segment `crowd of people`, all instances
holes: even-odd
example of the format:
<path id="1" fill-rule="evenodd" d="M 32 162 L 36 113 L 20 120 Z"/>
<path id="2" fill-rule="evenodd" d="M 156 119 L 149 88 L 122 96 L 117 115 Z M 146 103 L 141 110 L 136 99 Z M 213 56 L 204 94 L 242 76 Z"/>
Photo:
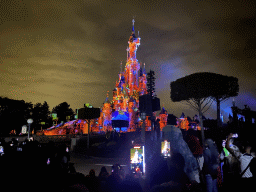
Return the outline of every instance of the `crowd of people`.
<path id="1" fill-rule="evenodd" d="M 205 146 L 202 145 L 197 134 L 192 131 L 188 131 L 184 138 L 187 144 L 198 164 L 198 179 L 191 180 L 184 171 L 185 163 L 184 157 L 179 153 L 171 153 L 171 157 L 165 158 L 157 155 L 154 160 L 155 167 L 148 172 L 142 187 L 142 178 L 135 177 L 133 173 L 125 173 L 122 167 L 117 164 L 112 166 L 112 172 L 108 173 L 106 167 L 102 167 L 100 173 L 96 175 L 95 170 L 91 169 L 87 176 L 76 171 L 70 159 L 69 148 L 65 145 L 58 146 L 51 142 L 47 144 L 41 144 L 35 141 L 27 141 L 19 143 L 15 140 L 8 143 L 0 140 L 1 152 L 0 161 L 2 181 L 2 187 L 11 191 L 19 190 L 34 191 L 58 191 L 62 192 L 81 191 L 99 192 L 104 191 L 108 192 L 129 191 L 139 192 L 146 191 L 156 192 L 171 191 L 200 191 L 213 192 L 242 189 L 246 190 L 251 188 L 256 180 L 256 165 L 255 150 L 248 142 L 239 140 L 239 138 L 235 138 L 233 134 L 228 135 L 227 139 L 223 142 L 223 146 L 220 150 L 214 141 L 209 138 L 205 140 Z"/>
<path id="2" fill-rule="evenodd" d="M 150 182 L 151 190 L 155 192 L 170 191 L 204 191 L 208 192 L 250 190 L 256 180 L 256 166 L 255 149 L 254 145 L 246 140 L 239 137 L 238 134 L 229 134 L 221 145 L 220 140 L 215 141 L 209 137 L 205 139 L 204 146 L 202 143 L 201 136 L 199 132 L 191 129 L 183 132 L 182 137 L 186 143 L 197 162 L 197 171 L 193 172 L 192 176 L 183 171 L 186 171 L 185 164 L 189 165 L 184 154 L 177 152 L 177 149 L 171 149 L 172 153 L 170 158 L 163 159 L 155 157 L 153 162 L 158 162 L 156 168 L 154 168 L 150 176 L 151 177 Z"/>
<path id="3" fill-rule="evenodd" d="M 87 175 L 77 172 L 72 162 L 70 162 L 70 158 L 69 147 L 64 144 L 56 145 L 56 143 L 50 142 L 46 144 L 42 144 L 36 141 L 30 141 L 18 142 L 15 138 L 12 141 L 7 143 L 3 140 L 0 141 L 0 146 L 2 146 L 2 151 L 0 157 L 0 161 L 1 179 L 2 188 L 11 191 L 20 191 L 24 190 L 29 191 L 49 191 L 60 192 L 83 191 L 97 192 L 106 191 L 135 191 L 142 192 L 142 188 L 139 181 L 130 173 L 125 174 L 124 169 L 118 164 L 113 165 L 111 173 L 108 173 L 106 167 L 102 167 L 99 175 L 96 175 L 95 170 L 92 169 Z"/>
<path id="4" fill-rule="evenodd" d="M 186 135 L 185 139 L 194 156 L 197 160 L 199 169 L 200 181 L 201 189 L 208 192 L 229 191 L 241 189 L 245 190 L 250 188 L 256 180 L 256 173 L 255 166 L 256 168 L 255 148 L 252 144 L 245 140 L 239 138 L 238 134 L 234 134 L 230 133 L 222 143 L 222 147 L 217 147 L 217 144 L 213 140 L 209 138 L 205 140 L 205 144 L 203 147 L 200 143 L 198 138 L 201 136 L 196 135 L 194 131 L 190 130 Z"/>

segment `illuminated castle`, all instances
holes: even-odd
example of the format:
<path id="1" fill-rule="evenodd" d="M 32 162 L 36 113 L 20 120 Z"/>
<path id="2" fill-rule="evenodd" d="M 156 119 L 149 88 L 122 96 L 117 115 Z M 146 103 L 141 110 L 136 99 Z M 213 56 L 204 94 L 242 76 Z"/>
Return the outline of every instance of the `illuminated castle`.
<path id="1" fill-rule="evenodd" d="M 136 127 L 140 125 L 139 110 L 138 112 L 139 106 L 139 96 L 147 93 L 146 83 L 147 84 L 146 78 L 145 63 L 143 68 L 136 58 L 136 53 L 138 48 L 140 44 L 140 36 L 136 37 L 134 27 L 134 21 L 133 19 L 132 33 L 129 38 L 128 45 L 130 46 L 126 48 L 127 54 L 127 58 L 125 68 L 122 72 L 122 62 L 121 65 L 121 70 L 119 74 L 119 78 L 113 91 L 113 99 L 111 102 L 108 97 L 108 95 L 103 106 L 99 124 L 103 131 L 111 130 L 112 126 L 111 122 L 113 119 L 120 120 L 125 120 L 129 121 L 129 128 L 124 128 L 124 131 L 135 131 Z"/>
<path id="2" fill-rule="evenodd" d="M 101 113 L 99 119 L 93 119 L 91 122 L 90 130 L 94 132 L 107 131 L 113 131 L 112 122 L 114 120 L 124 120 L 128 122 L 128 126 L 122 127 L 118 127 L 122 131 L 134 131 L 143 124 L 140 118 L 139 107 L 139 96 L 142 95 L 147 94 L 147 82 L 145 68 L 145 64 L 143 65 L 139 63 L 136 57 L 136 53 L 138 48 L 140 44 L 140 37 L 135 35 L 134 24 L 135 21 L 133 19 L 132 32 L 129 38 L 128 45 L 129 45 L 126 50 L 127 52 L 127 58 L 124 70 L 122 72 L 122 61 L 121 64 L 121 69 L 119 74 L 119 78 L 113 90 L 113 97 L 111 101 L 107 93 L 107 97 L 101 109 Z M 71 122 L 72 125 L 66 124 L 59 126 L 60 125 L 55 126 L 43 131 L 43 134 L 48 135 L 61 135 L 69 133 L 81 133 L 88 134 L 88 125 L 85 121 L 81 120 L 76 120 Z M 163 112 L 157 117 L 160 121 L 160 130 L 166 125 L 168 116 L 167 111 L 163 109 Z M 151 122 L 147 116 L 145 123 L 146 130 L 151 130 Z M 67 129 L 71 129 L 68 132 Z"/>

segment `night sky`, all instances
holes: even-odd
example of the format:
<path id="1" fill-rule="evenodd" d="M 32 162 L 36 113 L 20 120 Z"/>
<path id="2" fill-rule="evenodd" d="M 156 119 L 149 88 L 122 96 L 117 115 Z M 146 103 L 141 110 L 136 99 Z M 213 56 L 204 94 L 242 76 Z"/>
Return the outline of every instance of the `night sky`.
<path id="1" fill-rule="evenodd" d="M 156 74 L 156 94 L 161 100 L 161 104 L 171 113 L 179 117 L 182 112 L 191 117 L 197 113 L 188 106 L 181 103 L 173 103 L 170 98 L 170 82 L 196 72 L 212 72 L 239 78 L 240 94 L 235 100 L 238 107 L 243 108 L 246 103 L 252 110 L 256 110 L 256 90 L 255 86 L 256 76 L 256 37 L 255 0 L 219 0 L 207 1 L 199 0 L 133 1 L 63 0 L 2 0 L 0 6 L 0 96 L 34 103 L 47 101 L 51 109 L 62 102 L 67 101 L 73 109 L 82 108 L 84 103 L 89 103 L 95 107 L 100 107 L 105 100 L 107 92 L 111 95 L 120 70 L 120 62 L 123 61 L 123 69 L 125 64 L 127 43 L 132 29 L 132 19 L 135 18 L 135 33 L 139 32 L 141 39 L 141 44 L 137 52 L 138 61 L 146 64 L 146 71 L 154 70 Z M 221 110 L 226 121 L 232 102 L 232 98 L 221 104 Z M 216 104 L 204 115 L 208 118 L 216 118 Z"/>

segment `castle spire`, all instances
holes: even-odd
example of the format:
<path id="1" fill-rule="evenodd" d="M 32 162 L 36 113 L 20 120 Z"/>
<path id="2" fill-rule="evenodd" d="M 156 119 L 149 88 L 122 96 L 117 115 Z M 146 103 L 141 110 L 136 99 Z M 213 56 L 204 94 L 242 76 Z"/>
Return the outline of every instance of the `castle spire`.
<path id="1" fill-rule="evenodd" d="M 135 33 L 134 26 L 135 20 L 133 18 L 132 22 L 133 24 L 132 29 L 132 33 Z"/>
<path id="2" fill-rule="evenodd" d="M 109 98 L 109 91 L 107 91 L 107 95 L 104 103 L 110 103 Z"/>
<path id="3" fill-rule="evenodd" d="M 140 44 L 140 38 L 137 38 L 135 34 L 134 25 L 134 23 L 135 21 L 133 17 L 132 24 L 133 22 L 132 30 L 132 34 L 131 34 L 128 42 L 129 46 L 129 53 L 128 60 L 131 60 L 133 63 L 133 60 L 136 60 L 136 53 L 137 49 Z"/>

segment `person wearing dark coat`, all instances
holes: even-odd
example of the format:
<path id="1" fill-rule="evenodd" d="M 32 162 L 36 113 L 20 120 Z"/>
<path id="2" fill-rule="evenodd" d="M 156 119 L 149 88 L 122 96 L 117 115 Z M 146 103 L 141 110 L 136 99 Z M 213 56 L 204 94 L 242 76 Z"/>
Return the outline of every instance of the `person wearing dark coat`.
<path id="1" fill-rule="evenodd" d="M 100 181 L 101 189 L 105 189 L 106 182 L 108 177 L 109 177 L 109 173 L 108 173 L 106 168 L 104 165 L 101 169 L 101 170 L 98 177 L 99 181 Z"/>
<path id="2" fill-rule="evenodd" d="M 217 179 L 219 163 L 219 155 L 218 150 L 215 144 L 212 139 L 208 139 L 205 141 L 205 145 L 206 147 L 203 154 L 204 155 L 204 159 L 203 172 L 205 177 L 206 187 L 206 191 L 209 192 L 218 192 L 217 183 Z"/>
<path id="3" fill-rule="evenodd" d="M 86 185 L 90 192 L 99 192 L 100 190 L 100 183 L 99 179 L 95 176 L 95 170 L 93 169 L 91 169 L 89 173 L 90 174 L 86 176 Z"/>
<path id="4" fill-rule="evenodd" d="M 134 178 L 135 177 L 131 174 L 127 174 L 129 175 L 126 175 L 125 179 L 121 182 L 121 190 L 119 191 L 126 192 L 143 192 L 143 191 L 138 179 Z"/>

